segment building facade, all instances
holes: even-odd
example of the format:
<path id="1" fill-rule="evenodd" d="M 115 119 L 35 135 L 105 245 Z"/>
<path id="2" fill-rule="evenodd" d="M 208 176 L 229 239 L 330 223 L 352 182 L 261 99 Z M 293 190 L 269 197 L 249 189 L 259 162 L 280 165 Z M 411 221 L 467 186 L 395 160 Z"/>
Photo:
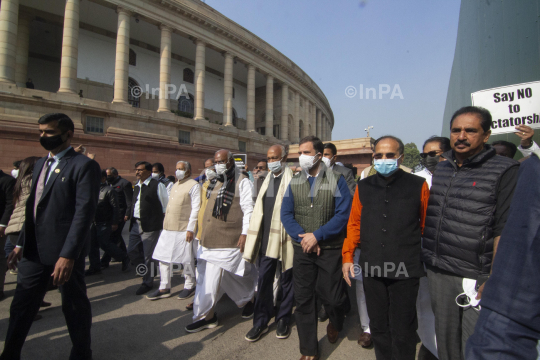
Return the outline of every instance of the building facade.
<path id="1" fill-rule="evenodd" d="M 332 111 L 324 94 L 310 77 L 293 62 L 266 42 L 199 0 L 0 0 L 0 153 L 0 169 L 10 170 L 12 161 L 33 155 L 43 156 L 46 152 L 39 145 L 36 121 L 45 113 L 64 112 L 74 120 L 76 128 L 74 144 L 83 144 L 103 167 L 114 166 L 125 176 L 133 178 L 134 163 L 141 160 L 164 163 L 167 174 L 173 173 L 177 160 L 190 160 L 196 171 L 202 170 L 204 160 L 221 148 L 248 154 L 249 165 L 266 156 L 266 149 L 273 144 L 295 144 L 304 136 L 314 135 L 330 141 L 334 120 Z"/>

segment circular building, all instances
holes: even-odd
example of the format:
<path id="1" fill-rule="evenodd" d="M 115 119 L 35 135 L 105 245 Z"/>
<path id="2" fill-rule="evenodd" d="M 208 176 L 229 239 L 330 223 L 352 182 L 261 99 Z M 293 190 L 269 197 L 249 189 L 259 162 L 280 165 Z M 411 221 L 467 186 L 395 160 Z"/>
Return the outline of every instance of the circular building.
<path id="1" fill-rule="evenodd" d="M 316 135 L 325 140 L 330 140 L 334 121 L 332 110 L 324 94 L 310 77 L 291 60 L 257 36 L 199 0 L 2 0 L 0 10 L 0 149 L 0 169 L 9 170 L 12 162 L 33 155 L 45 156 L 46 151 L 39 146 L 36 121 L 45 113 L 63 112 L 72 118 L 76 127 L 74 145 L 83 144 L 103 167 L 115 166 L 121 174 L 132 178 L 135 162 L 143 160 L 164 163 L 167 174 L 173 174 L 177 160 L 190 160 L 196 172 L 202 170 L 204 160 L 212 156 L 217 149 L 226 148 L 235 153 L 246 153 L 250 166 L 265 156 L 269 145 L 296 143 L 305 135 Z"/>

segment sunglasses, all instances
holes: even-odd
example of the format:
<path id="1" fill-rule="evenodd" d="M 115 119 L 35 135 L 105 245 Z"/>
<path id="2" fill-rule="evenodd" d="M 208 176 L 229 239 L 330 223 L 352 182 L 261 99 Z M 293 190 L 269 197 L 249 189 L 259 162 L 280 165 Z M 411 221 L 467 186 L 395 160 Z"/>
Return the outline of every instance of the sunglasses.
<path id="1" fill-rule="evenodd" d="M 440 156 L 439 151 L 429 151 L 431 152 L 423 153 L 419 153 L 420 157 L 424 159 L 429 156 L 429 157 L 433 157 Z"/>

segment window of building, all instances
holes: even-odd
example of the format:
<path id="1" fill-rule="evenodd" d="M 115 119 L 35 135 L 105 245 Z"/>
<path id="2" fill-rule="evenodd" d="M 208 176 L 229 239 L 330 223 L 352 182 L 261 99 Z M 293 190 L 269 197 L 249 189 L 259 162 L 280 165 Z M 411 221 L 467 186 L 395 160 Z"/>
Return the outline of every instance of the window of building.
<path id="1" fill-rule="evenodd" d="M 179 130 L 179 133 L 178 140 L 180 144 L 191 144 L 190 139 L 190 133 L 189 131 L 185 131 Z"/>
<path id="2" fill-rule="evenodd" d="M 194 73 L 191 69 L 187 68 L 186 67 L 183 71 L 183 81 L 189 83 L 194 83 Z"/>
<path id="3" fill-rule="evenodd" d="M 132 78 L 130 77 L 128 80 L 128 102 L 134 107 L 140 108 L 140 97 L 142 93 L 142 90 L 138 83 Z"/>
<path id="4" fill-rule="evenodd" d="M 137 56 L 135 52 L 131 49 L 129 51 L 129 65 L 136 66 L 136 58 Z"/>
<path id="5" fill-rule="evenodd" d="M 273 125 L 273 136 L 278 139 L 280 139 L 280 125 Z"/>
<path id="6" fill-rule="evenodd" d="M 86 119 L 86 130 L 87 132 L 103 134 L 104 132 L 104 118 L 100 117 L 91 116 L 87 116 Z"/>
<path id="7" fill-rule="evenodd" d="M 238 127 L 237 120 L 237 113 L 235 109 L 233 107 L 232 112 L 232 119 L 233 125 L 234 127 Z"/>
<path id="8" fill-rule="evenodd" d="M 247 145 L 245 141 L 238 141 L 238 143 L 239 151 L 243 152 L 247 152 Z"/>
<path id="9" fill-rule="evenodd" d="M 265 135 L 265 127 L 259 127 L 258 129 L 257 127 L 257 132 L 261 135 Z"/>
<path id="10" fill-rule="evenodd" d="M 235 97 L 235 89 L 233 86 L 232 91 L 232 96 L 234 100 Z"/>
<path id="11" fill-rule="evenodd" d="M 194 112 L 194 97 L 190 94 L 186 95 L 182 95 L 178 100 L 178 110 L 187 113 L 193 114 Z"/>
<path id="12" fill-rule="evenodd" d="M 288 94 L 288 98 L 291 102 L 293 99 L 293 97 L 291 92 L 289 92 Z"/>

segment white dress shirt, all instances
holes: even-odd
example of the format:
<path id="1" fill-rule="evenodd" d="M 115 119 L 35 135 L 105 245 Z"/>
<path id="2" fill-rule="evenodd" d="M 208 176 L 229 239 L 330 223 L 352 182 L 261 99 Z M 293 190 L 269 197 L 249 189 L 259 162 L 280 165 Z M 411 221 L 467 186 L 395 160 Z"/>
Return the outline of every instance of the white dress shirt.
<path id="1" fill-rule="evenodd" d="M 191 200 L 191 211 L 187 227 L 187 231 L 194 232 L 197 224 L 198 216 L 201 204 L 201 186 L 197 183 L 190 189 L 189 193 Z M 174 198 L 174 193 L 173 196 Z"/>
<path id="2" fill-rule="evenodd" d="M 240 206 L 243 213 L 242 235 L 247 235 L 247 233 L 249 226 L 250 219 L 253 211 L 254 205 L 252 194 L 253 194 L 253 184 L 248 178 L 244 178 L 239 184 L 240 200 Z"/>
<path id="3" fill-rule="evenodd" d="M 157 194 L 162 206 L 163 213 L 165 213 L 167 208 L 168 200 L 168 195 L 167 190 L 164 184 L 158 181 L 158 185 Z M 136 202 L 134 206 L 134 218 L 140 218 L 140 198 L 142 187 L 139 191 Z M 147 187 L 150 182 L 151 177 L 149 177 L 143 182 Z M 139 182 L 135 186 L 141 187 L 141 183 L 139 179 Z"/>
<path id="4" fill-rule="evenodd" d="M 527 157 L 531 155 L 532 155 L 533 152 L 537 150 L 540 150 L 540 147 L 533 141 L 531 146 L 530 147 L 526 149 L 524 148 L 520 145 L 518 146 L 518 150 L 522 153 L 523 157 Z"/>
<path id="5" fill-rule="evenodd" d="M 48 181 L 51 175 L 57 167 L 60 161 L 63 157 L 72 147 L 70 145 L 68 148 L 59 153 L 53 156 L 50 152 L 48 158 L 50 158 L 55 159 L 51 162 L 45 183 L 45 185 Z"/>

